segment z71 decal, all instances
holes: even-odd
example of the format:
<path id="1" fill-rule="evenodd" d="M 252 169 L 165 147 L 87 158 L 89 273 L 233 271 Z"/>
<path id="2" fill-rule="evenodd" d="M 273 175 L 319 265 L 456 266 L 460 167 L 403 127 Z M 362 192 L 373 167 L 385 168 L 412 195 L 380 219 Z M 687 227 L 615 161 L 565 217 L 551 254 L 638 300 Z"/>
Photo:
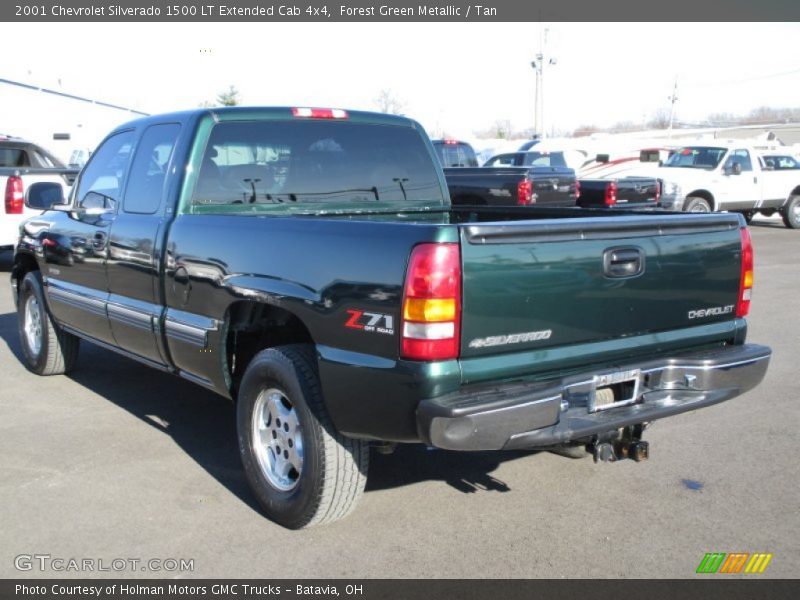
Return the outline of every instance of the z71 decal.
<path id="1" fill-rule="evenodd" d="M 393 316 L 385 314 L 368 312 L 354 309 L 346 310 L 350 317 L 345 324 L 345 327 L 370 332 L 392 335 L 394 335 Z"/>

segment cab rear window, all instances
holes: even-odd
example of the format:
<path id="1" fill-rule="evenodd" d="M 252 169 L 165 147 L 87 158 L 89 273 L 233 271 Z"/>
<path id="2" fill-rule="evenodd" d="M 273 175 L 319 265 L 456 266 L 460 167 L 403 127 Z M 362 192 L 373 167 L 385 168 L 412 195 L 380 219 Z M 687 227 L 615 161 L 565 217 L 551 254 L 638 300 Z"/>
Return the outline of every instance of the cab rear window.
<path id="1" fill-rule="evenodd" d="M 30 166 L 30 161 L 28 155 L 23 149 L 5 147 L 7 148 L 0 148 L 0 167 L 23 167 Z"/>
<path id="2" fill-rule="evenodd" d="M 478 162 L 477 157 L 472 147 L 468 144 L 461 142 L 452 143 L 444 142 L 435 142 L 434 147 L 441 164 L 444 167 L 478 167 Z"/>
<path id="3" fill-rule="evenodd" d="M 294 207 L 322 205 L 333 206 L 378 207 L 384 203 L 425 204 L 442 204 L 444 200 L 437 173 L 427 148 L 418 131 L 410 127 L 331 121 L 298 121 L 223 122 L 214 126 L 204 154 L 192 200 L 192 205 L 224 208 L 242 205 L 255 207 L 278 206 Z"/>

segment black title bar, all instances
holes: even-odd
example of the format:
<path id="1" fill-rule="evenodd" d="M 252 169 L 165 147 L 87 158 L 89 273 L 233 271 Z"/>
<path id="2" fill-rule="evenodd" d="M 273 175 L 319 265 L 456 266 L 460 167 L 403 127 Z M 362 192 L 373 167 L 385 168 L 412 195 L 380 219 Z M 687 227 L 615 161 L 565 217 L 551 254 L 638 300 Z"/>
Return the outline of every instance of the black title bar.
<path id="1" fill-rule="evenodd" d="M 800 3 L 796 0 L 670 0 L 659 2 L 644 0 L 541 0 L 534 2 L 527 0 L 480 0 L 473 2 L 458 0 L 387 1 L 351 0 L 309 0 L 276 2 L 267 0 L 12 0 L 0 4 L 0 20 L 34 22 L 175 22 L 182 21 L 205 22 L 501 22 L 529 21 L 534 22 L 689 21 L 693 22 L 746 21 L 800 21 Z M 666 47 L 674 40 L 663 40 Z"/>
<path id="2" fill-rule="evenodd" d="M 471 600 L 500 598 L 504 600 L 569 599 L 618 600 L 622 598 L 645 598 L 649 600 L 794 600 L 800 591 L 800 582 L 796 580 L 737 579 L 709 577 L 701 580 L 392 580 L 337 579 L 325 580 L 241 580 L 143 579 L 139 580 L 89 579 L 0 580 L 0 599 L 31 600 L 263 600 L 281 598 L 308 600 L 322 598 L 366 600 L 456 599 Z"/>

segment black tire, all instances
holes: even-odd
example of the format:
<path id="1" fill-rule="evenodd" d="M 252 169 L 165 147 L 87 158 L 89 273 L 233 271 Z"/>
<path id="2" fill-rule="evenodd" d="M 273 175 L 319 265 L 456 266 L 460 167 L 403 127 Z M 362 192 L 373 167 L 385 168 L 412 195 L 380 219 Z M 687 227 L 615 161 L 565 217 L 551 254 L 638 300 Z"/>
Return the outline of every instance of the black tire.
<path id="1" fill-rule="evenodd" d="M 697 212 L 706 213 L 711 212 L 711 207 L 708 201 L 702 198 L 698 197 L 687 197 L 684 209 L 685 212 Z"/>
<path id="2" fill-rule="evenodd" d="M 782 217 L 787 228 L 796 229 L 800 228 L 800 195 L 790 196 L 788 201 L 784 206 L 782 210 Z"/>
<path id="3" fill-rule="evenodd" d="M 18 314 L 18 328 L 25 366 L 34 373 L 45 376 L 67 373 L 73 369 L 77 361 L 79 349 L 79 338 L 65 331 L 53 320 L 45 300 L 39 271 L 31 271 L 24 277 L 19 289 Z M 38 327 L 31 326 L 31 322 L 38 323 Z"/>
<path id="4" fill-rule="evenodd" d="M 261 351 L 252 360 L 245 371 L 238 396 L 237 421 L 239 447 L 247 480 L 267 516 L 277 523 L 291 529 L 298 529 L 332 522 L 349 515 L 362 495 L 366 482 L 369 458 L 367 442 L 342 436 L 335 429 L 323 401 L 312 347 L 304 345 L 287 345 Z M 279 399 L 281 413 L 274 417 L 269 405 Z M 270 468 L 270 460 L 274 466 L 278 460 L 289 469 Z M 301 467 L 298 472 L 294 465 L 299 461 Z M 278 470 L 288 472 L 284 478 Z M 265 409 L 270 414 L 264 419 Z M 279 416 L 285 417 L 282 424 Z"/>

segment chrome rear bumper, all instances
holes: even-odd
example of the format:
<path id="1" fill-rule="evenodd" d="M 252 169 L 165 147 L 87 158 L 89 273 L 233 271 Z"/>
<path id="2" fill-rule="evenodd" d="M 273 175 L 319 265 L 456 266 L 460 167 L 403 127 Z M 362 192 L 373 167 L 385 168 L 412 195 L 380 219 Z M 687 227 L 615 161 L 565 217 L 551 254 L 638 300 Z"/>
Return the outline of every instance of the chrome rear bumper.
<path id="1" fill-rule="evenodd" d="M 421 438 L 432 446 L 454 450 L 484 450 L 544 447 L 587 439 L 596 434 L 655 420 L 719 403 L 742 394 L 756 386 L 764 378 L 772 351 L 766 346 L 747 344 L 687 353 L 640 363 L 632 363 L 554 381 L 463 388 L 460 392 L 420 402 L 417 412 L 417 424 Z M 597 389 L 617 382 L 618 379 L 629 383 L 634 391 L 629 400 L 603 406 L 598 402 Z"/>

